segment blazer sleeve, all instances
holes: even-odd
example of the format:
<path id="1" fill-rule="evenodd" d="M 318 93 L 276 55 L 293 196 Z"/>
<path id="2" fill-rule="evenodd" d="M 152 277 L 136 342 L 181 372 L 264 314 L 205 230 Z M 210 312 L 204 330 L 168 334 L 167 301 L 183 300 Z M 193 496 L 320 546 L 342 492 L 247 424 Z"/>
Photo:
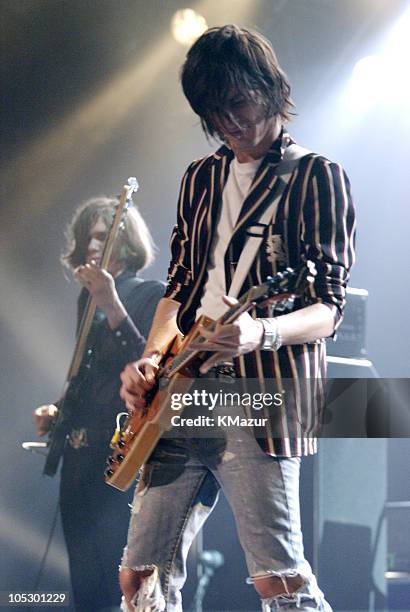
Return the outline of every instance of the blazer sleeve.
<path id="1" fill-rule="evenodd" d="M 355 260 L 355 233 L 356 228 L 355 211 L 352 199 L 349 180 L 341 166 L 319 156 L 314 162 L 308 186 L 307 196 L 303 206 L 302 223 L 302 238 L 303 259 L 310 259 L 315 263 L 317 272 L 314 284 L 310 289 L 311 301 L 323 303 L 331 308 L 335 321 L 335 332 L 342 321 L 346 298 L 346 287 L 350 274 L 350 269 Z"/>
<path id="2" fill-rule="evenodd" d="M 190 223 L 191 213 L 191 170 L 194 164 L 190 164 L 182 179 L 178 201 L 177 214 L 177 222 L 173 229 L 170 240 L 171 258 L 167 278 L 167 286 L 164 297 L 170 298 L 184 304 L 190 293 L 192 280 L 191 265 Z"/>

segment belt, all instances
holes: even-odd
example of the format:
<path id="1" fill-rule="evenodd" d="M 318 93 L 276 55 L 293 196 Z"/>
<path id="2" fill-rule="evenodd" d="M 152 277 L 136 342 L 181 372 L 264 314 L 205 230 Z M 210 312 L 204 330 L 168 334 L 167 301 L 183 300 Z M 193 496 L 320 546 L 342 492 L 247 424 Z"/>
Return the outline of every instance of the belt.
<path id="1" fill-rule="evenodd" d="M 204 378 L 217 379 L 221 382 L 228 383 L 233 383 L 237 378 L 235 369 L 232 364 L 223 364 L 212 367 L 206 374 L 200 376 Z"/>
<path id="2" fill-rule="evenodd" d="M 114 429 L 114 425 L 112 428 L 98 428 L 82 427 L 72 428 L 67 437 L 67 444 L 76 450 L 87 447 L 101 444 L 105 442 L 108 444 L 112 435 Z"/>

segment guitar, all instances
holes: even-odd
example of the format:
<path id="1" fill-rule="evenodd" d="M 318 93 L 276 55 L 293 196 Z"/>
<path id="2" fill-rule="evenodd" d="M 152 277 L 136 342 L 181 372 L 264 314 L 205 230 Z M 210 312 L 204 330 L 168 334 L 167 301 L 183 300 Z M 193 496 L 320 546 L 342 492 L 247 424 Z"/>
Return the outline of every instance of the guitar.
<path id="1" fill-rule="evenodd" d="M 237 304 L 229 308 L 218 320 L 214 321 L 203 315 L 199 318 L 185 337 L 177 336 L 171 344 L 160 364 L 155 387 L 151 394 L 152 400 L 145 410 L 139 410 L 127 417 L 122 427 L 118 427 L 113 437 L 111 445 L 113 451 L 107 461 L 108 465 L 105 471 L 105 479 L 108 484 L 122 491 L 127 490 L 135 478 L 140 468 L 148 459 L 163 433 L 172 427 L 172 418 L 175 414 L 171 407 L 170 397 L 175 390 L 180 391 L 182 381 L 185 390 L 194 383 L 200 366 L 209 357 L 209 352 L 191 348 L 193 341 L 197 345 L 205 341 L 198 331 L 200 325 L 212 330 L 219 324 L 231 324 L 240 314 L 249 310 L 255 305 L 267 303 L 274 305 L 276 310 L 283 311 L 290 309 L 296 296 L 302 295 L 308 285 L 313 282 L 316 271 L 312 261 L 294 270 L 290 268 L 268 279 L 259 286 L 254 286 L 239 299 Z"/>
<path id="2" fill-rule="evenodd" d="M 70 430 L 70 419 L 73 412 L 80 401 L 82 387 L 87 376 L 87 361 L 84 356 L 85 352 L 87 359 L 92 353 L 90 346 L 90 333 L 96 308 L 94 301 L 89 295 L 79 327 L 75 348 L 63 389 L 62 398 L 58 403 L 58 413 L 51 430 L 48 445 L 48 450 L 43 473 L 49 476 L 55 475 L 63 452 L 67 436 Z M 129 177 L 127 184 L 123 186 L 112 224 L 108 233 L 101 258 L 101 268 L 106 269 L 109 264 L 115 240 L 123 222 L 124 215 L 131 202 L 132 193 L 137 191 L 139 182 L 133 177 Z"/>

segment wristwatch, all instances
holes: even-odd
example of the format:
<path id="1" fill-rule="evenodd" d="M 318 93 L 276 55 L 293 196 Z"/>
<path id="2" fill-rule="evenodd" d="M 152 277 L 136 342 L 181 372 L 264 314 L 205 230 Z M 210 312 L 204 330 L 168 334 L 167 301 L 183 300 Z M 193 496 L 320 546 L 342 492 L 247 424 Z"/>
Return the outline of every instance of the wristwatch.
<path id="1" fill-rule="evenodd" d="M 261 321 L 264 329 L 264 335 L 262 341 L 261 350 L 276 351 L 282 346 L 282 338 L 279 330 L 278 321 L 274 318 L 260 318 L 259 320 Z"/>

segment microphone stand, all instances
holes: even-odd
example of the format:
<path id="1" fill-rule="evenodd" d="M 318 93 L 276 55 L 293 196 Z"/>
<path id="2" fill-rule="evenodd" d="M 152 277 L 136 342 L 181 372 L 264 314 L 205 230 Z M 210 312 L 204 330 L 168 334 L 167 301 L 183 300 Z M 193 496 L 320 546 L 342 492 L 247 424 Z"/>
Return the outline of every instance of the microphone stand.
<path id="1" fill-rule="evenodd" d="M 200 540 L 197 544 L 198 558 L 198 582 L 190 612 L 203 612 L 203 601 L 211 579 L 217 569 L 223 565 L 225 561 L 224 556 L 218 550 L 202 550 L 202 533 L 199 534 Z"/>

